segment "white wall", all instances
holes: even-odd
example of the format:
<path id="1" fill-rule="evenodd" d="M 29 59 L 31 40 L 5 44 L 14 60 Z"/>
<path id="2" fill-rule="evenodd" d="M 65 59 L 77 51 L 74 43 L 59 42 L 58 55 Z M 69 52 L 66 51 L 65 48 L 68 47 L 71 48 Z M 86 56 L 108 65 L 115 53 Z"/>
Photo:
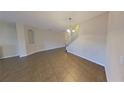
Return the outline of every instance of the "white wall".
<path id="1" fill-rule="evenodd" d="M 70 52 L 81 57 L 89 60 L 96 63 L 104 66 L 105 65 L 106 57 L 105 59 L 106 49 L 106 43 L 107 27 L 107 20 L 108 16 L 106 12 L 105 14 L 97 16 L 91 19 L 80 25 L 81 29 L 80 27 L 80 32 L 78 38 L 67 47 L 68 52 Z"/>
<path id="2" fill-rule="evenodd" d="M 108 81 L 124 81 L 124 12 L 110 12 L 109 15 L 109 22 L 108 29 L 107 44 L 107 64 L 106 69 Z"/>
<path id="3" fill-rule="evenodd" d="M 17 50 L 17 41 L 16 32 L 16 28 L 15 24 L 11 23 L 4 22 L 0 21 L 0 44 L 1 52 L 0 50 L 1 54 L 0 52 L 1 58 L 3 58 L 15 56 L 17 56 L 18 55 Z"/>
<path id="4" fill-rule="evenodd" d="M 37 45 L 37 49 L 39 50 L 39 49 L 43 51 L 46 50 L 57 48 L 62 47 L 66 46 L 65 45 L 64 32 L 56 31 L 41 30 L 39 29 L 36 34 L 36 36 L 38 36 L 36 39 L 37 43 L 36 41 Z"/>
<path id="5" fill-rule="evenodd" d="M 25 54 L 20 57 L 22 57 L 28 55 L 38 52 L 52 49 L 63 47 L 65 46 L 64 36 L 64 32 L 56 31 L 54 31 L 42 30 L 34 27 L 23 25 L 23 29 L 21 29 L 25 31 L 24 32 L 22 36 L 26 36 L 21 38 L 24 38 L 22 39 L 26 38 L 25 39 L 22 45 L 26 46 L 25 47 L 25 49 L 21 49 L 22 51 L 24 50 L 24 52 L 22 52 L 27 54 L 25 55 Z M 28 34 L 28 30 L 31 29 L 34 31 L 34 41 L 36 41 L 32 44 L 29 43 Z M 24 40 L 19 39 L 22 41 Z M 26 52 L 25 50 L 26 48 Z"/>
<path id="6" fill-rule="evenodd" d="M 15 23 L 17 24 L 5 22 L 3 22 L 1 20 L 0 25 L 0 58 L 5 58 L 9 57 L 18 56 L 23 57 L 34 53 L 37 52 L 48 50 L 56 48 L 64 47 L 65 46 L 64 42 L 65 44 L 64 37 L 64 32 L 57 31 L 53 31 L 43 30 L 29 26 L 26 26 L 20 23 Z M 35 44 L 34 42 L 34 44 L 29 44 L 28 37 L 28 36 L 27 30 L 29 29 L 33 29 L 34 33 Z"/>
<path id="7" fill-rule="evenodd" d="M 24 25 L 19 23 L 16 23 L 16 27 L 17 37 L 18 44 L 17 42 L 18 48 L 17 46 L 18 50 L 18 54 L 20 57 L 27 56 L 26 42 L 26 37 L 24 27 Z"/>

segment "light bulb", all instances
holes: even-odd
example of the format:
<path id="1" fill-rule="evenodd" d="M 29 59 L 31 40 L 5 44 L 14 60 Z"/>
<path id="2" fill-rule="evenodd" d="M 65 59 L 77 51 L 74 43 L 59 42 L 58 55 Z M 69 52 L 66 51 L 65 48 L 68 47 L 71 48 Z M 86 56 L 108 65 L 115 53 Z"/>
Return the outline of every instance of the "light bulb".
<path id="1" fill-rule="evenodd" d="M 75 30 L 72 30 L 72 32 L 75 32 Z"/>
<path id="2" fill-rule="evenodd" d="M 70 29 L 67 29 L 67 32 L 70 33 L 71 32 Z"/>

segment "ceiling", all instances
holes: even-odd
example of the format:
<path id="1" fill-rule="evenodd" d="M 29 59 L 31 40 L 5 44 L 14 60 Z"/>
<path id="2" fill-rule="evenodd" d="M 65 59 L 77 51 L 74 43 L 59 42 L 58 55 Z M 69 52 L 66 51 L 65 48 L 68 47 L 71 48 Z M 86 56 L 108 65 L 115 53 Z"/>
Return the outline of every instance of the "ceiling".
<path id="1" fill-rule="evenodd" d="M 90 12 L 92 11 L 79 11 L 81 12 L 77 11 L 78 12 L 72 11 L 74 12 L 70 11 L 61 12 L 59 11 L 50 11 L 52 12 L 46 11 L 48 12 L 42 11 L 29 11 L 31 12 L 27 11 L 1 11 L 0 14 L 0 20 L 10 22 L 15 22 L 13 23 L 17 22 L 22 23 L 25 25 L 33 26 L 41 29 L 47 29 L 61 31 L 65 31 L 69 23 L 68 18 L 71 17 L 72 19 L 72 24 L 80 24 L 90 19 L 103 13 L 106 13 L 104 12 L 96 11 Z"/>

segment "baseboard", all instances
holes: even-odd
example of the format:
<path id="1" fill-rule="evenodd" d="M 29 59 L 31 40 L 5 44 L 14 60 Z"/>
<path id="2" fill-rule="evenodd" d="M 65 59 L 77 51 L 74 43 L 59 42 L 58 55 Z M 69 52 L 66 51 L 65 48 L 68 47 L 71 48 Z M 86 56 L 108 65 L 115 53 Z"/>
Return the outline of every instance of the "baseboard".
<path id="1" fill-rule="evenodd" d="M 42 52 L 48 51 L 61 48 L 64 48 L 66 46 L 60 46 L 62 47 L 57 47 L 46 49 L 39 50 L 34 52 L 21 57 L 19 58 L 21 58 L 32 55 L 37 53 Z"/>
<path id="2" fill-rule="evenodd" d="M 105 67 L 105 65 L 100 63 L 96 62 L 95 61 L 85 57 L 82 57 L 81 55 L 74 53 L 70 51 L 67 51 L 67 52 L 79 57 L 85 59 L 98 65 Z"/>
<path id="3" fill-rule="evenodd" d="M 37 52 L 43 52 L 56 49 L 63 48 L 66 46 L 60 46 L 62 47 L 57 47 L 46 49 L 44 49 Z"/>
<path id="4" fill-rule="evenodd" d="M 29 56 L 37 53 L 47 51 L 56 49 L 63 48 L 66 46 L 62 46 L 60 47 L 56 47 L 47 49 L 39 50 L 29 54 L 23 55 L 25 56 L 20 56 L 20 59 L 21 58 Z M 13 55 L 11 56 L 1 57 L 0 59 L 3 59 L 15 57 L 19 56 L 20 55 Z"/>
<path id="5" fill-rule="evenodd" d="M 8 56 L 0 58 L 1 59 L 11 58 L 16 57 L 20 57 L 17 55 L 11 55 L 13 56 Z"/>

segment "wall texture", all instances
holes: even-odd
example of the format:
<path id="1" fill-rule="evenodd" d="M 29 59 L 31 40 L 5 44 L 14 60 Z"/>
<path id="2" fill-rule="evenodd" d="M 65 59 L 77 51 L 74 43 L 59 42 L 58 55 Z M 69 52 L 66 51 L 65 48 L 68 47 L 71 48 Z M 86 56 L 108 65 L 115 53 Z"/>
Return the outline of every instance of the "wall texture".
<path id="1" fill-rule="evenodd" d="M 43 50 L 48 50 L 56 48 L 63 47 L 65 46 L 64 36 L 64 32 L 57 31 L 43 30 L 29 26 L 26 26 L 20 23 L 15 23 L 17 24 L 5 22 L 2 22 L 1 20 L 0 25 L 0 58 L 4 58 L 16 56 L 20 55 L 19 56 L 21 57 L 26 56 L 32 54 L 36 52 L 45 51 Z M 32 44 L 29 43 L 28 34 L 28 29 L 32 29 L 34 32 L 34 43 Z"/>
<path id="2" fill-rule="evenodd" d="M 124 12 L 110 12 L 109 15 L 108 33 L 107 40 L 107 60 L 106 69 L 108 81 L 124 81 Z"/>
<path id="3" fill-rule="evenodd" d="M 81 29 L 80 27 L 80 32 L 78 38 L 67 47 L 68 52 L 70 52 L 81 57 L 86 59 L 91 60 L 91 61 L 104 66 L 105 65 L 106 57 L 105 59 L 106 55 L 105 56 L 106 52 L 106 44 L 107 28 L 107 21 L 108 15 L 106 12 L 105 14 L 97 16 L 89 20 L 84 23 L 83 23 L 80 25 Z"/>
<path id="4" fill-rule="evenodd" d="M 26 40 L 27 53 L 28 55 L 36 52 L 48 50 L 56 48 L 64 47 L 65 46 L 64 33 L 64 32 L 57 31 L 45 30 L 40 29 L 29 26 L 25 26 L 25 30 Z M 28 32 L 28 29 L 32 29 L 34 32 L 34 44 L 29 44 L 28 34 L 27 30 Z"/>
<path id="5" fill-rule="evenodd" d="M 16 32 L 16 28 L 15 24 L 11 23 L 4 22 L 0 21 L 0 52 L 1 58 L 4 58 L 8 57 L 17 56 L 18 55 L 17 46 L 17 41 Z"/>
<path id="6" fill-rule="evenodd" d="M 26 37 L 24 28 L 23 24 L 17 23 L 16 24 L 17 40 L 18 50 L 18 54 L 21 58 L 22 57 L 27 55 L 26 42 Z"/>

